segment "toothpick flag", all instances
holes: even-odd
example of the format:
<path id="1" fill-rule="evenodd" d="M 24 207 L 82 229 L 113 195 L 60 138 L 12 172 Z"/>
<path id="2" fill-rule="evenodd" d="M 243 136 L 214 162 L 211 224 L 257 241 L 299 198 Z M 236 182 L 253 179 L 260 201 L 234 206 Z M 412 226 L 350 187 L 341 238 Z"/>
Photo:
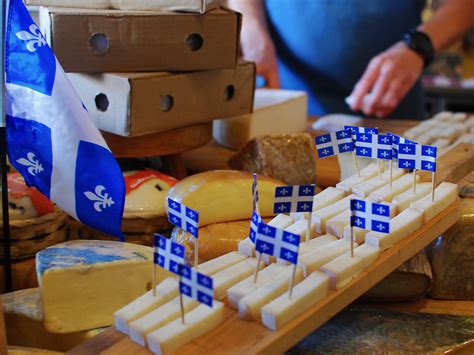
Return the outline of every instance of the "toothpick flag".
<path id="1" fill-rule="evenodd" d="M 401 144 L 418 144 L 415 142 L 410 140 L 392 133 L 388 132 L 387 134 L 391 136 L 392 136 L 392 158 L 395 162 L 396 161 L 398 160 L 399 146 Z"/>
<path id="2" fill-rule="evenodd" d="M 275 256 L 276 257 L 287 261 L 296 265 L 298 258 L 298 251 L 300 240 L 300 236 L 275 227 L 268 225 L 261 221 L 258 227 L 256 239 L 256 251 L 266 254 Z"/>
<path id="3" fill-rule="evenodd" d="M 185 263 L 185 250 L 184 246 L 178 243 L 174 242 L 167 238 L 159 234 L 155 234 L 154 239 L 154 263 L 158 265 L 164 269 L 169 271 L 179 276 L 179 265 Z"/>
<path id="4" fill-rule="evenodd" d="M 188 232 L 194 236 L 194 237 L 198 238 L 199 218 L 199 212 L 192 209 L 168 197 L 168 218 L 171 223 L 176 226 Z"/>
<path id="5" fill-rule="evenodd" d="M 250 225 L 249 239 L 255 244 L 256 237 L 258 229 L 258 226 L 261 221 L 261 217 L 259 215 L 255 210 L 252 215 L 252 217 Z"/>
<path id="6" fill-rule="evenodd" d="M 357 133 L 362 134 L 378 134 L 378 128 L 376 127 L 362 127 L 346 125 L 343 128 L 350 131 L 352 138 L 355 142 L 356 135 Z"/>
<path id="7" fill-rule="evenodd" d="M 198 272 L 197 270 L 187 265 L 181 264 L 180 267 L 180 278 L 179 287 L 180 293 L 192 298 L 211 307 L 213 306 L 214 292 L 213 281 L 212 277 L 206 275 Z"/>
<path id="8" fill-rule="evenodd" d="M 315 142 L 319 158 L 324 158 L 332 156 L 338 154 L 346 153 L 350 152 L 354 150 L 354 145 L 352 139 L 351 134 L 349 130 L 342 130 L 333 132 L 315 137 Z"/>
<path id="9" fill-rule="evenodd" d="M 356 133 L 355 149 L 356 155 L 361 157 L 379 159 L 388 160 L 392 160 L 392 137 L 388 135 L 384 135 L 361 133 Z"/>
<path id="10" fill-rule="evenodd" d="M 437 148 L 433 146 L 409 144 L 400 144 L 399 147 L 398 162 L 399 168 L 408 169 L 424 170 L 434 172 L 436 171 L 436 164 Z"/>
<path id="11" fill-rule="evenodd" d="M 309 185 L 292 185 L 276 187 L 275 192 L 273 213 L 306 212 L 312 212 L 314 194 L 315 190 L 315 184 Z"/>
<path id="12" fill-rule="evenodd" d="M 383 203 L 378 203 L 356 199 L 351 199 L 350 207 L 351 213 L 351 219 L 350 223 L 351 227 L 356 227 L 384 233 L 390 233 L 390 205 Z"/>

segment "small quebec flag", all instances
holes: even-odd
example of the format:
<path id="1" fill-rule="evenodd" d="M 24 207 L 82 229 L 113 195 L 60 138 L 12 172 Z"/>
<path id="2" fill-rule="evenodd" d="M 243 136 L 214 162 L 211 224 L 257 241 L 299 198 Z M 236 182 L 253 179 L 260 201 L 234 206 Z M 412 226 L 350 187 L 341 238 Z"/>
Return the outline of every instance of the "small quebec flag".
<path id="1" fill-rule="evenodd" d="M 414 144 L 399 144 L 398 164 L 399 168 L 407 169 L 411 169 L 424 170 L 434 172 L 436 171 L 436 164 L 437 148 L 433 146 L 422 145 Z"/>
<path id="2" fill-rule="evenodd" d="M 167 238 L 159 234 L 154 234 L 154 263 L 158 265 L 164 269 L 169 271 L 179 276 L 179 265 L 184 264 L 185 260 L 185 250 L 184 246 L 178 243 L 174 242 Z"/>
<path id="3" fill-rule="evenodd" d="M 378 132 L 379 132 L 377 127 L 362 127 L 346 125 L 343 128 L 350 131 L 351 135 L 354 141 L 357 133 L 362 134 L 378 134 Z"/>
<path id="4" fill-rule="evenodd" d="M 386 135 L 371 134 L 361 133 L 356 133 L 355 146 L 356 155 L 361 157 L 377 159 L 390 160 L 392 159 L 392 136 Z"/>
<path id="5" fill-rule="evenodd" d="M 251 219 L 249 235 L 249 239 L 255 244 L 256 237 L 258 229 L 258 226 L 261 221 L 261 218 L 255 210 L 252 214 L 252 219 Z"/>
<path id="6" fill-rule="evenodd" d="M 387 134 L 391 136 L 392 136 L 392 158 L 395 162 L 396 161 L 398 160 L 399 146 L 401 144 L 417 144 L 417 143 L 408 139 L 404 138 L 392 133 L 388 132 Z"/>
<path id="7" fill-rule="evenodd" d="M 174 225 L 188 232 L 197 238 L 198 237 L 199 219 L 199 212 L 192 209 L 168 197 L 168 220 Z"/>
<path id="8" fill-rule="evenodd" d="M 181 264 L 180 267 L 180 278 L 179 289 L 181 293 L 207 305 L 207 306 L 212 307 L 213 305 L 214 293 L 213 282 L 213 278 L 198 272 L 193 268 L 187 265 Z"/>
<path id="9" fill-rule="evenodd" d="M 351 226 L 389 234 L 390 230 L 390 205 L 382 203 L 378 203 L 356 199 L 351 199 L 350 207 L 351 211 Z"/>
<path id="10" fill-rule="evenodd" d="M 273 212 L 276 213 L 307 212 L 311 212 L 313 207 L 313 201 L 315 189 L 315 185 L 311 184 L 312 185 L 292 185 L 276 187 L 275 191 Z"/>
<path id="11" fill-rule="evenodd" d="M 27 184 L 35 187 L 70 215 L 85 224 L 111 235 L 122 238 L 121 225 L 124 205 L 125 189 L 122 173 L 115 159 L 98 130 L 92 122 L 83 104 L 74 90 L 60 64 L 21 0 L 6 1 L 5 58 L 6 115 L 8 152 L 10 162 L 24 178 Z"/>
<path id="12" fill-rule="evenodd" d="M 341 130 L 339 131 L 333 132 L 315 137 L 315 143 L 319 158 L 324 158 L 344 153 L 352 152 L 354 149 L 354 145 L 352 139 L 351 134 L 349 130 Z"/>
<path id="13" fill-rule="evenodd" d="M 287 261 L 294 264 L 297 264 L 298 256 L 298 252 L 300 240 L 300 236 L 269 225 L 262 222 L 260 222 L 258 228 L 256 239 L 256 251 L 266 254 L 275 256 L 276 257 Z"/>

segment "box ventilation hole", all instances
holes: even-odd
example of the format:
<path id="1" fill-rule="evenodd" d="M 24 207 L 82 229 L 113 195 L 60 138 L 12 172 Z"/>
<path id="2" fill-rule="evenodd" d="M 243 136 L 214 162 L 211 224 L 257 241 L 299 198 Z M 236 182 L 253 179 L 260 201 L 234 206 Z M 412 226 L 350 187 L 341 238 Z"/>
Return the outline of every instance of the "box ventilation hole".
<path id="1" fill-rule="evenodd" d="M 106 95 L 102 93 L 96 95 L 95 100 L 96 107 L 99 111 L 106 112 L 109 106 L 109 101 Z"/>
<path id="2" fill-rule="evenodd" d="M 162 95 L 160 99 L 160 110 L 163 112 L 167 112 L 171 110 L 173 108 L 174 104 L 174 98 L 170 95 Z"/>
<path id="3" fill-rule="evenodd" d="M 228 85 L 225 90 L 225 94 L 224 97 L 226 101 L 228 101 L 232 100 L 235 94 L 235 89 L 234 85 Z"/>
<path id="4" fill-rule="evenodd" d="M 89 40 L 89 44 L 91 51 L 95 54 L 104 54 L 108 52 L 109 46 L 109 41 L 108 37 L 104 34 L 100 33 L 96 33 L 91 36 Z"/>
<path id="5" fill-rule="evenodd" d="M 185 41 L 187 46 L 192 50 L 190 51 L 196 51 L 202 48 L 204 41 L 201 35 L 197 33 L 192 33 L 187 37 Z"/>

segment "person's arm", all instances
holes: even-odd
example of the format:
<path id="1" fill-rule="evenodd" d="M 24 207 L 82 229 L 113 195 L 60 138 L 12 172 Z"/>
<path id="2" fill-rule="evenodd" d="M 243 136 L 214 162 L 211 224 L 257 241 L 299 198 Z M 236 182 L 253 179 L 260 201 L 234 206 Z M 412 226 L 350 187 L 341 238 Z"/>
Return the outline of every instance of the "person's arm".
<path id="1" fill-rule="evenodd" d="M 274 45 L 268 32 L 264 7 L 262 0 L 228 0 L 227 3 L 229 7 L 243 14 L 243 21 L 241 35 L 241 47 L 244 60 L 252 61 L 256 63 L 257 69 L 257 75 L 261 75 L 266 79 L 267 87 L 274 88 L 279 88 L 279 81 L 277 59 Z"/>
<path id="2" fill-rule="evenodd" d="M 362 77 L 355 86 L 351 95 L 353 101 L 350 109 L 356 111 L 361 110 L 367 115 L 375 114 L 380 117 L 390 114 L 397 106 L 418 79 L 423 69 L 423 58 L 400 41 L 372 59 Z M 430 38 L 436 53 L 448 47 L 461 37 L 470 27 L 474 26 L 474 0 L 447 0 L 435 13 L 428 22 L 418 27 L 418 30 L 425 32 Z M 364 103 L 364 97 L 370 93 L 368 101 Z"/>

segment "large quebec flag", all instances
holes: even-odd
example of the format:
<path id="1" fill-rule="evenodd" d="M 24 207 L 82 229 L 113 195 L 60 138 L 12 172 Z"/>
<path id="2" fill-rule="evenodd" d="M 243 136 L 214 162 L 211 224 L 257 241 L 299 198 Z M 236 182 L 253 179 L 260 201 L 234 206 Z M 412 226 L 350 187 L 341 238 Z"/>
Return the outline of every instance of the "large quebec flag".
<path id="1" fill-rule="evenodd" d="M 122 238 L 121 223 L 123 211 L 125 191 L 122 174 L 116 161 L 99 132 L 92 122 L 84 106 L 71 85 L 58 61 L 38 29 L 21 0 L 8 0 L 6 6 L 5 51 L 6 110 L 8 150 L 10 162 L 22 175 L 28 184 L 37 188 L 71 216 L 90 226 L 109 234 Z"/>

